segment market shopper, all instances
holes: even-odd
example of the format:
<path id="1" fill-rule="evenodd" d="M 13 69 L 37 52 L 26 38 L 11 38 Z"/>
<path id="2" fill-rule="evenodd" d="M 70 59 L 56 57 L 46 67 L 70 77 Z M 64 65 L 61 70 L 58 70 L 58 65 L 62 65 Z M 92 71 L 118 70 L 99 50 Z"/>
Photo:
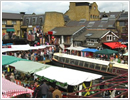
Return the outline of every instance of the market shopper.
<path id="1" fill-rule="evenodd" d="M 2 77 L 5 78 L 5 71 L 2 72 Z"/>
<path id="2" fill-rule="evenodd" d="M 41 88 L 38 83 L 39 82 L 35 82 L 34 85 L 34 89 L 35 87 L 34 91 L 33 98 L 41 98 L 42 97 L 41 94 Z"/>
<path id="3" fill-rule="evenodd" d="M 49 91 L 49 86 L 47 85 L 45 80 L 44 79 L 42 86 L 41 84 L 41 88 L 42 98 L 47 98 L 47 95 Z"/>
<path id="4" fill-rule="evenodd" d="M 11 73 L 10 77 L 10 81 L 12 82 L 16 82 L 15 81 L 14 73 Z"/>
<path id="5" fill-rule="evenodd" d="M 62 98 L 62 94 L 57 85 L 55 88 L 55 89 L 52 94 L 53 96 L 53 98 Z"/>

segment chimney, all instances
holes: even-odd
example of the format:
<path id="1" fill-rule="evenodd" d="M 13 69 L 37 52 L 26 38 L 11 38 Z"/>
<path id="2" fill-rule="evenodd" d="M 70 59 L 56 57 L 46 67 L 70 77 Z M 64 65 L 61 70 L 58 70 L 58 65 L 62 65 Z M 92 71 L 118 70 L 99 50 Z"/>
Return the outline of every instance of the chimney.
<path id="1" fill-rule="evenodd" d="M 26 12 L 21 12 L 19 13 L 24 15 L 25 13 Z"/>

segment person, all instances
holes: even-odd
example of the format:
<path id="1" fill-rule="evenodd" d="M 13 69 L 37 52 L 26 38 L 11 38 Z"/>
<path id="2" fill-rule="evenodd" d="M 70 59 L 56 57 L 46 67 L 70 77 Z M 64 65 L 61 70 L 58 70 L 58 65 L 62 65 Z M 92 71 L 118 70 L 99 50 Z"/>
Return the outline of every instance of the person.
<path id="1" fill-rule="evenodd" d="M 33 98 L 41 98 L 42 94 L 41 96 L 41 88 L 38 84 L 38 82 L 36 82 L 35 81 L 34 86 L 35 90 L 34 88 Z"/>
<path id="2" fill-rule="evenodd" d="M 16 82 L 15 81 L 14 73 L 11 73 L 10 77 L 10 81 L 12 82 Z"/>
<path id="3" fill-rule="evenodd" d="M 44 61 L 44 50 L 41 50 L 41 54 L 40 52 L 41 57 L 41 61 Z"/>
<path id="4" fill-rule="evenodd" d="M 52 94 L 53 98 L 62 98 L 62 94 L 57 85 L 55 88 L 55 89 Z"/>
<path id="5" fill-rule="evenodd" d="M 12 37 L 12 32 L 10 32 L 8 34 L 10 40 Z"/>
<path id="6" fill-rule="evenodd" d="M 103 84 L 99 86 L 101 88 L 99 89 L 104 89 L 104 84 L 102 82 L 104 81 L 104 76 L 102 76 L 99 81 L 99 83 L 101 83 Z M 101 92 L 102 97 L 103 96 L 103 92 Z"/>
<path id="7" fill-rule="evenodd" d="M 47 98 L 47 95 L 49 91 L 49 86 L 47 85 L 45 80 L 44 79 L 42 86 L 41 84 L 41 88 L 42 98 Z"/>
<path id="8" fill-rule="evenodd" d="M 25 30 L 24 33 L 24 38 L 27 39 L 27 34 Z"/>
<path id="9" fill-rule="evenodd" d="M 5 78 L 5 71 L 2 72 L 2 77 Z"/>
<path id="10" fill-rule="evenodd" d="M 122 57 L 121 62 L 123 65 L 124 63 L 124 61 Z"/>

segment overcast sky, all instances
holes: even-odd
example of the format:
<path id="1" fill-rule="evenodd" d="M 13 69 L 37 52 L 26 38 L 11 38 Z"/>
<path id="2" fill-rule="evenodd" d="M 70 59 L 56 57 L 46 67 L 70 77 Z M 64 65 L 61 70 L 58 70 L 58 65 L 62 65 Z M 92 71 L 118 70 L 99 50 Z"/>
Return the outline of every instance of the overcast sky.
<path id="1" fill-rule="evenodd" d="M 25 12 L 27 14 L 32 14 L 33 12 L 37 14 L 45 14 L 43 13 L 48 12 L 55 11 L 65 13 L 69 8 L 69 1 L 27 1 L 29 2 L 21 1 L 3 1 L 1 2 L 2 8 L 2 12 L 9 12 L 14 13 Z M 110 1 L 104 2 L 106 1 L 100 1 L 102 2 L 97 1 L 96 2 L 98 6 L 98 8 L 100 12 L 105 12 L 103 11 L 107 12 L 111 11 L 112 12 L 126 10 L 124 11 L 128 11 L 128 3 L 130 2 L 126 1 L 113 1 L 115 2 Z M 91 4 L 94 1 L 90 1 Z M 78 1 L 76 2 L 80 2 L 82 1 Z"/>

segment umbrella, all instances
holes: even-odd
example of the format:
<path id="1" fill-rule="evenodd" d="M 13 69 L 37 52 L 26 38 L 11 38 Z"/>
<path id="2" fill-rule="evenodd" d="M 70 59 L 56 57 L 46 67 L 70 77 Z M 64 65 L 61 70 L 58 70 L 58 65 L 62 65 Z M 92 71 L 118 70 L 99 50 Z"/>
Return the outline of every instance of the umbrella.
<path id="1" fill-rule="evenodd" d="M 110 55 L 114 53 L 118 53 L 119 52 L 114 50 L 108 49 L 104 49 L 102 50 L 94 52 L 97 54 L 101 54 Z"/>

